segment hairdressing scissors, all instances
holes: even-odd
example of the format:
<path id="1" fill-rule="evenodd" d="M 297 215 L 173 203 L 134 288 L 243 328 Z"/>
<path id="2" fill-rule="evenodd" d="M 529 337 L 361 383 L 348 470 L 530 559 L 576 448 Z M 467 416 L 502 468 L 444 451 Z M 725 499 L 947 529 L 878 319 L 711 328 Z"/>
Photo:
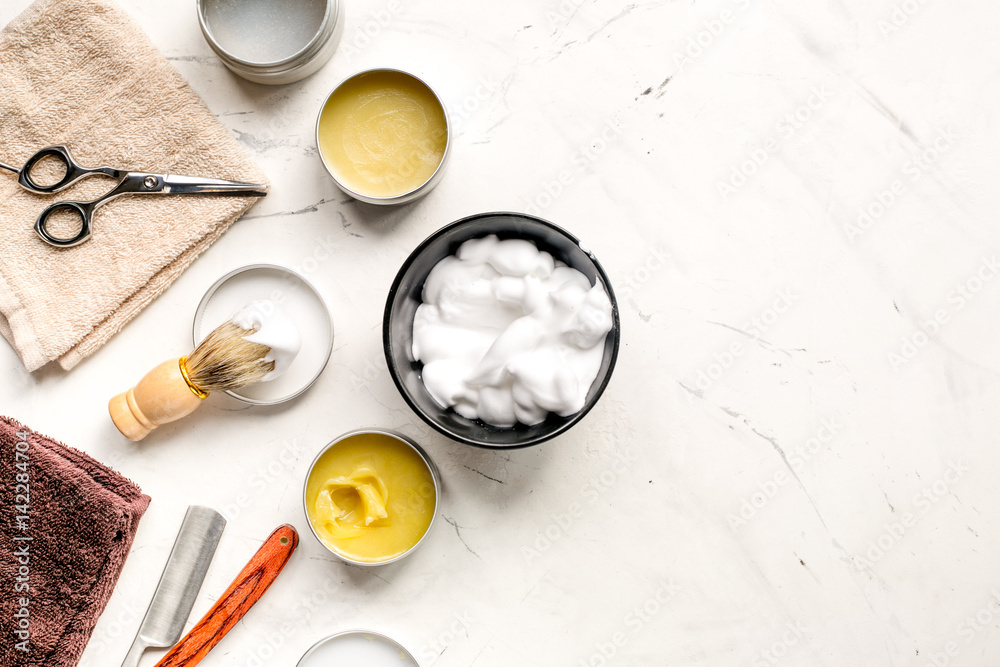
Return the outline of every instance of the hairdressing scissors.
<path id="1" fill-rule="evenodd" d="M 266 185 L 216 179 L 167 174 L 158 174 L 118 169 L 106 166 L 91 168 L 84 167 L 75 161 L 66 146 L 58 145 L 41 149 L 26 161 L 21 170 L 0 162 L 0 167 L 17 173 L 19 185 L 32 192 L 43 194 L 57 193 L 87 177 L 95 175 L 107 176 L 118 181 L 116 186 L 105 194 L 90 201 L 59 201 L 42 210 L 33 228 L 43 240 L 53 246 L 66 247 L 76 246 L 88 240 L 92 232 L 92 221 L 95 210 L 110 200 L 123 195 L 138 194 L 167 194 L 252 197 L 266 196 Z M 66 211 L 80 218 L 80 227 L 77 235 L 66 238 L 54 236 L 47 229 L 48 219 L 58 211 Z M 58 182 L 43 186 L 32 179 L 31 172 L 45 158 L 54 158 L 63 164 L 66 172 Z"/>

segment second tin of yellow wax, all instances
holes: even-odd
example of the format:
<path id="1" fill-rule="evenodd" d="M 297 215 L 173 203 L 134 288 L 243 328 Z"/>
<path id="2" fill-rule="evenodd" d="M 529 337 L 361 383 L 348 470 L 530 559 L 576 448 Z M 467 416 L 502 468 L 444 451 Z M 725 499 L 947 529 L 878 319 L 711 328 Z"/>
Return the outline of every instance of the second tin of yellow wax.
<path id="1" fill-rule="evenodd" d="M 393 69 L 376 69 L 359 73 L 342 82 L 326 99 L 317 121 L 317 144 L 323 164 L 341 189 L 359 200 L 375 204 L 397 204 L 407 202 L 426 194 L 439 180 L 443 172 L 449 145 L 449 123 L 444 106 L 431 88 L 415 75 Z"/>
<path id="2" fill-rule="evenodd" d="M 304 507 L 312 532 L 330 551 L 347 562 L 362 565 L 376 565 L 395 561 L 412 551 L 423 539 L 432 524 L 438 504 L 440 488 L 436 470 L 426 453 L 415 443 L 404 437 L 387 431 L 357 431 L 342 436 L 329 445 L 317 456 L 308 473 L 304 490 Z"/>

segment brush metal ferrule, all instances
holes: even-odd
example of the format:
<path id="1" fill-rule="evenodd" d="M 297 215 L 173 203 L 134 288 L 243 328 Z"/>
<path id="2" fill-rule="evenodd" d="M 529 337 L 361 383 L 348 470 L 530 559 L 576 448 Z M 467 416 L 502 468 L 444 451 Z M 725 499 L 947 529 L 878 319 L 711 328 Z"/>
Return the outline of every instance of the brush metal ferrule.
<path id="1" fill-rule="evenodd" d="M 203 399 L 207 398 L 209 394 L 198 387 L 193 383 L 190 377 L 186 362 L 188 357 L 181 357 L 179 360 L 179 366 L 180 372 L 184 380 L 188 387 L 198 398 Z"/>

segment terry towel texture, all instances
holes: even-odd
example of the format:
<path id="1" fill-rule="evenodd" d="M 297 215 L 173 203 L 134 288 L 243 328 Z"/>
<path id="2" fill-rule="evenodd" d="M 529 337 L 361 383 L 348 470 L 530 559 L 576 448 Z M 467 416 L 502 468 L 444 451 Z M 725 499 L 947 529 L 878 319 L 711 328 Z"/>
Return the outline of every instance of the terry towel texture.
<path id="1" fill-rule="evenodd" d="M 124 11 L 109 0 L 38 0 L 0 32 L 0 162 L 18 166 L 42 147 L 65 143 L 80 164 L 266 183 L 265 176 Z M 256 200 L 245 198 L 166 196 L 122 196 L 96 211 L 91 239 L 76 248 L 53 248 L 41 241 L 32 228 L 41 209 L 58 200 L 89 199 L 110 189 L 113 181 L 94 176 L 56 195 L 36 195 L 19 187 L 13 174 L 0 171 L 0 332 L 12 345 L 29 371 L 55 360 L 67 371 L 102 345 L 157 296 Z"/>
<path id="2" fill-rule="evenodd" d="M 68 667 L 76 666 L 98 619 L 109 600 L 133 541 L 139 521 L 150 501 L 133 483 L 84 454 L 34 432 L 10 418 L 0 417 L 0 515 L 3 527 L 0 537 L 0 579 L 8 588 L 0 598 L 0 625 L 5 631 L 0 643 L 0 666 L 22 666 Z"/>

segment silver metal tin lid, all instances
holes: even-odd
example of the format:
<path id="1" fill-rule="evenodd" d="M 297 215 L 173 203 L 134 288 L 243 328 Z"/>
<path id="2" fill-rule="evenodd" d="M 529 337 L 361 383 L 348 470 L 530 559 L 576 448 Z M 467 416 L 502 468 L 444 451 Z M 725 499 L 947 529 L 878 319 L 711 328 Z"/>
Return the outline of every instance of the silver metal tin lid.
<path id="1" fill-rule="evenodd" d="M 382 205 L 395 205 L 411 202 L 425 195 L 438 184 L 443 176 L 450 154 L 452 133 L 451 120 L 446 107 L 438 94 L 426 81 L 410 72 L 395 68 L 381 67 L 360 71 L 342 80 L 324 99 L 317 114 L 315 138 L 318 155 L 325 169 L 338 187 L 345 193 L 358 200 L 369 204 Z M 446 132 L 444 153 L 435 171 L 424 183 L 410 191 L 389 197 L 376 197 L 355 191 L 340 181 L 324 156 L 320 147 L 320 125 L 324 110 L 330 100 L 344 84 L 356 78 L 376 72 L 395 72 L 410 77 L 428 88 L 437 100 L 444 114 Z"/>
<path id="2" fill-rule="evenodd" d="M 419 663 L 409 651 L 398 642 L 381 633 L 369 630 L 355 629 L 340 632 L 320 640 L 309 649 L 297 663 L 297 667 L 328 667 L 332 665 L 363 665 L 367 667 L 419 667 Z"/>
<path id="3" fill-rule="evenodd" d="M 205 39 L 226 67 L 244 79 L 263 84 L 286 84 L 305 78 L 315 72 L 327 62 L 334 52 L 343 32 L 344 0 L 253 0 L 238 2 L 231 0 L 197 0 L 199 22 Z"/>
<path id="4" fill-rule="evenodd" d="M 423 542 L 431 531 L 435 522 L 441 498 L 442 488 L 439 469 L 424 449 L 413 440 L 401 434 L 385 429 L 367 428 L 352 431 L 342 434 L 322 448 L 310 464 L 303 482 L 302 495 L 303 509 L 310 531 L 319 543 L 338 559 L 350 564 L 367 567 L 381 566 L 396 562 L 413 553 Z M 324 454 L 339 443 L 351 437 L 363 434 L 378 434 L 388 436 L 408 445 L 415 450 L 428 467 L 433 481 L 435 497 L 434 502 L 434 509 L 431 519 L 421 538 L 406 551 L 396 557 L 383 561 L 374 562 L 360 561 L 349 558 L 338 552 L 320 538 L 309 517 L 307 492 L 309 480 L 313 470 Z"/>
<path id="5" fill-rule="evenodd" d="M 303 277 L 290 269 L 281 266 L 266 264 L 255 264 L 238 268 L 224 275 L 207 290 L 198 306 L 194 317 L 192 335 L 195 346 L 216 327 L 229 319 L 238 311 L 253 301 L 271 301 L 296 325 L 301 337 L 302 347 L 286 372 L 273 380 L 254 384 L 226 393 L 240 401 L 254 405 L 274 405 L 296 398 L 314 384 L 326 366 L 332 352 L 334 334 L 329 309 L 315 287 Z"/>

